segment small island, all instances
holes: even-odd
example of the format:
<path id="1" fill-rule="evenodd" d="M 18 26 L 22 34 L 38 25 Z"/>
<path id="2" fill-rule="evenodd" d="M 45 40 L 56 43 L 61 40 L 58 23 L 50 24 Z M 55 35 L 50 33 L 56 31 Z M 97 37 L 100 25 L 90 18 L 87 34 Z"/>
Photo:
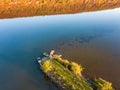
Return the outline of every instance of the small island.
<path id="1" fill-rule="evenodd" d="M 38 62 L 42 71 L 44 72 L 44 74 L 48 76 L 51 80 L 52 81 L 58 86 L 62 89 L 65 90 L 116 90 L 112 87 L 112 83 L 109 82 L 101 78 L 96 79 L 92 80 L 88 79 L 90 77 L 85 78 L 82 74 L 83 69 L 84 69 L 81 65 L 69 60 L 63 59 L 61 56 L 63 55 L 58 55 L 53 53 L 56 51 L 52 50 L 49 55 L 45 54 L 44 53 L 45 57 L 41 59 L 39 58 L 38 57 Z"/>

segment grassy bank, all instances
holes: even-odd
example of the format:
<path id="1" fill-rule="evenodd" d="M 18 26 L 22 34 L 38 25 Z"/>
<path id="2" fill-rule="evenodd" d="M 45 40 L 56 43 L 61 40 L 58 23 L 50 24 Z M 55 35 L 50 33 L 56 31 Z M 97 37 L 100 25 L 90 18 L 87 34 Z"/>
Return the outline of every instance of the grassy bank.
<path id="1" fill-rule="evenodd" d="M 75 13 L 89 11 L 100 10 L 112 8 L 119 7 L 120 5 L 120 0 L 0 0 L 0 18 L 7 18 L 29 16 L 45 15 L 58 14 L 62 14 Z"/>
<path id="2" fill-rule="evenodd" d="M 96 80 L 91 80 L 84 78 L 83 74 L 82 76 L 83 67 L 80 65 L 74 62 L 67 60 L 63 59 L 59 56 L 54 55 L 52 58 L 47 57 L 43 59 L 40 63 L 40 66 L 43 72 L 55 83 L 63 89 L 66 90 L 114 90 L 111 83 L 107 81 L 102 79 L 103 78 L 94 79 Z"/>

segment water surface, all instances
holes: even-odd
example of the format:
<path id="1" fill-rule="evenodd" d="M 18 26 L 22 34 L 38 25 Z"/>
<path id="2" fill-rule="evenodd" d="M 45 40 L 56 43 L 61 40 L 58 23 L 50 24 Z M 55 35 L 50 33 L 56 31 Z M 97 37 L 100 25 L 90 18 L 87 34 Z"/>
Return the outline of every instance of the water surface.
<path id="1" fill-rule="evenodd" d="M 118 90 L 120 89 L 120 69 L 119 71 L 120 65 L 120 12 L 120 8 L 116 9 L 103 11 L 92 12 L 77 14 L 66 15 L 48 16 L 33 17 L 27 18 L 4 19 L 0 20 L 0 90 L 59 90 L 55 85 L 45 78 L 43 73 L 39 70 L 39 66 L 36 61 L 37 57 L 42 55 L 43 52 L 48 52 L 52 49 L 55 49 L 57 53 L 62 54 L 64 58 L 66 58 L 77 62 L 81 64 L 85 67 L 84 75 L 91 77 L 89 78 L 99 77 L 99 76 L 107 80 L 112 82 L 114 87 Z"/>

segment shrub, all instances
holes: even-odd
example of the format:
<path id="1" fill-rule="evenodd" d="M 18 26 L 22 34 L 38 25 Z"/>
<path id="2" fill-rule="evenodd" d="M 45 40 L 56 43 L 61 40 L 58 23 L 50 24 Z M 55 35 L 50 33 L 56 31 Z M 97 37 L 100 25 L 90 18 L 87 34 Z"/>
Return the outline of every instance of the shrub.
<path id="1" fill-rule="evenodd" d="M 47 60 L 42 63 L 42 67 L 44 71 L 44 72 L 48 72 L 52 70 L 53 68 L 50 62 L 50 60 Z"/>
<path id="2" fill-rule="evenodd" d="M 71 70 L 74 74 L 82 76 L 81 75 L 83 74 L 81 74 L 83 70 L 83 67 L 82 66 L 77 64 L 78 63 L 72 62 L 71 63 L 71 69 L 70 67 Z"/>
<path id="3" fill-rule="evenodd" d="M 99 79 L 95 79 L 95 85 L 97 89 L 98 90 L 116 90 L 112 87 L 112 83 L 109 82 L 101 78 L 97 78 Z"/>
<path id="4" fill-rule="evenodd" d="M 69 67 L 67 66 L 71 63 L 66 59 L 62 59 L 61 57 L 57 56 L 53 58 L 58 61 L 60 63 L 67 68 Z"/>

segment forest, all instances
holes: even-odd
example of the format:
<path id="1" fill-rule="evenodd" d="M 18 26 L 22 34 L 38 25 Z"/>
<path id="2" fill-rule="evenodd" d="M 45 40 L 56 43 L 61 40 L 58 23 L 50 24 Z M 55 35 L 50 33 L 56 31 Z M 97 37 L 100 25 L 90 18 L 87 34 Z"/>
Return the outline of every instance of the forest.
<path id="1" fill-rule="evenodd" d="M 62 14 L 77 13 L 89 11 L 102 10 L 104 9 L 115 8 L 120 6 L 120 0 L 0 0 L 0 18 L 6 18 L 21 17 L 30 16 L 45 15 Z"/>

